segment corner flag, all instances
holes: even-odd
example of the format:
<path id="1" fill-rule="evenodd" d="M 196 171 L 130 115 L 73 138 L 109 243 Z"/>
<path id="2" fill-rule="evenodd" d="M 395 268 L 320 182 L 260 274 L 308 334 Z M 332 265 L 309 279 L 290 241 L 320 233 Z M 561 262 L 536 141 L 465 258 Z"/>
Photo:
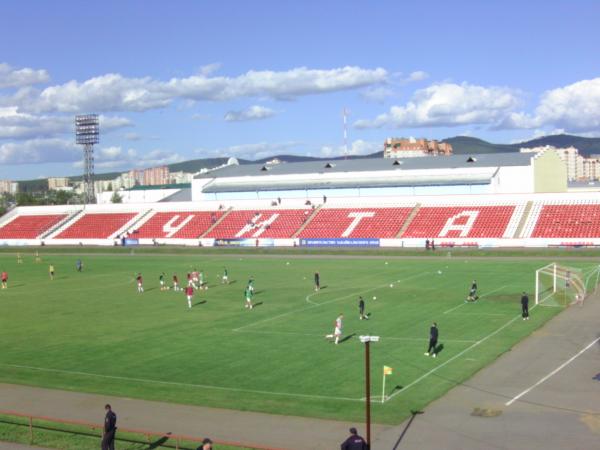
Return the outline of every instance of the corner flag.
<path id="1" fill-rule="evenodd" d="M 385 385 L 386 377 L 387 375 L 391 375 L 393 373 L 393 369 L 391 367 L 383 365 L 383 373 L 382 392 L 382 398 L 381 403 L 385 403 Z"/>
<path id="2" fill-rule="evenodd" d="M 386 375 L 391 375 L 393 373 L 393 369 L 392 368 L 388 366 L 384 366 L 383 369 L 383 374 Z"/>

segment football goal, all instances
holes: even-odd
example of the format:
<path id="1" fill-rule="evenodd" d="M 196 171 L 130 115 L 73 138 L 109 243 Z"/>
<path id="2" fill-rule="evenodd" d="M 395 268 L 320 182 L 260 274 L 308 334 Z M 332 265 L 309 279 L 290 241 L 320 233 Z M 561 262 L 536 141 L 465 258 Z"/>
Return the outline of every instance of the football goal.
<path id="1" fill-rule="evenodd" d="M 536 269 L 535 290 L 535 301 L 537 305 L 563 307 L 577 303 L 582 304 L 586 297 L 592 294 L 596 291 L 600 278 L 600 266 L 594 266 L 586 270 L 554 263 L 552 263 L 537 270 Z"/>

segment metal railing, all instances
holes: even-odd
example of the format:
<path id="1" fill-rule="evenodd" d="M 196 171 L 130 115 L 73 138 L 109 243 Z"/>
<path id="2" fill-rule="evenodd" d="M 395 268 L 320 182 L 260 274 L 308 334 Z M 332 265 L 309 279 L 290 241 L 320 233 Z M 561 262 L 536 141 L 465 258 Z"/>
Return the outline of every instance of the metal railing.
<path id="1" fill-rule="evenodd" d="M 16 417 L 27 419 L 28 424 L 16 424 L 29 427 L 29 438 L 31 445 L 34 440 L 34 428 L 42 428 L 50 431 L 63 432 L 69 434 L 74 434 L 77 432 L 58 428 L 53 428 L 47 425 L 35 425 L 35 420 L 54 423 L 64 425 L 70 425 L 90 429 L 92 432 L 99 431 L 98 437 L 101 438 L 103 428 L 103 424 L 97 424 L 89 422 L 76 420 L 68 420 L 45 416 L 40 416 L 9 410 L 0 410 L 0 415 Z M 163 444 L 167 441 L 174 442 L 171 446 L 178 450 L 182 449 L 182 442 L 200 443 L 204 440 L 201 438 L 167 432 L 158 432 L 133 428 L 126 428 L 119 425 L 118 432 L 136 434 L 144 437 L 148 444 L 152 444 L 152 440 L 166 439 Z M 220 445 L 225 445 L 234 447 L 247 448 L 258 450 L 286 450 L 282 448 L 269 447 L 261 445 L 231 441 L 224 441 L 214 439 L 214 443 Z"/>

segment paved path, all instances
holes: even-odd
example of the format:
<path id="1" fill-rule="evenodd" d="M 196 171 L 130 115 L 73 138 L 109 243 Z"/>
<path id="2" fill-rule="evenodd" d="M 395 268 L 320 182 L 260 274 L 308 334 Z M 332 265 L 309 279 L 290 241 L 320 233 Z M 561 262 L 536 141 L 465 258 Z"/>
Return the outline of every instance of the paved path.
<path id="1" fill-rule="evenodd" d="M 337 448 L 348 434 L 349 427 L 357 425 L 343 422 L 238 411 L 140 400 L 7 384 L 0 384 L 0 409 L 20 411 L 35 415 L 49 416 L 67 420 L 77 420 L 96 423 L 102 423 L 104 412 L 103 408 L 105 403 L 110 403 L 118 416 L 118 424 L 122 427 L 180 434 L 199 438 L 208 437 L 216 440 L 254 444 L 277 448 L 295 450 L 318 449 L 329 450 Z M 372 432 L 379 433 L 391 427 L 375 426 Z"/>
<path id="2" fill-rule="evenodd" d="M 378 435 L 374 449 L 388 449 L 419 450 L 436 448 L 450 450 L 510 449 L 515 450 L 588 450 L 600 448 L 600 298 L 587 299 L 583 307 L 571 307 L 470 379 L 427 407 L 423 413 L 395 428 Z M 493 417 L 472 415 L 476 407 Z M 523 396 L 513 402 L 514 397 L 530 388 Z"/>
<path id="3" fill-rule="evenodd" d="M 40 447 L 36 447 L 27 445 L 10 443 L 6 442 L 0 442 L 0 450 L 45 450 L 44 448 Z"/>

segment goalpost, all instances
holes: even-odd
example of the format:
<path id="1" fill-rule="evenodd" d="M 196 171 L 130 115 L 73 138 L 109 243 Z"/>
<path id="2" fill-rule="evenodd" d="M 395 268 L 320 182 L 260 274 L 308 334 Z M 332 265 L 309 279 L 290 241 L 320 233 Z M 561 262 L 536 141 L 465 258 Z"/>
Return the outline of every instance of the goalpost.
<path id="1" fill-rule="evenodd" d="M 594 266 L 589 269 L 584 270 L 555 263 L 553 263 L 536 270 L 535 289 L 535 305 L 563 307 L 577 303 L 582 304 L 586 297 L 594 293 L 597 289 L 600 278 L 600 266 Z"/>

